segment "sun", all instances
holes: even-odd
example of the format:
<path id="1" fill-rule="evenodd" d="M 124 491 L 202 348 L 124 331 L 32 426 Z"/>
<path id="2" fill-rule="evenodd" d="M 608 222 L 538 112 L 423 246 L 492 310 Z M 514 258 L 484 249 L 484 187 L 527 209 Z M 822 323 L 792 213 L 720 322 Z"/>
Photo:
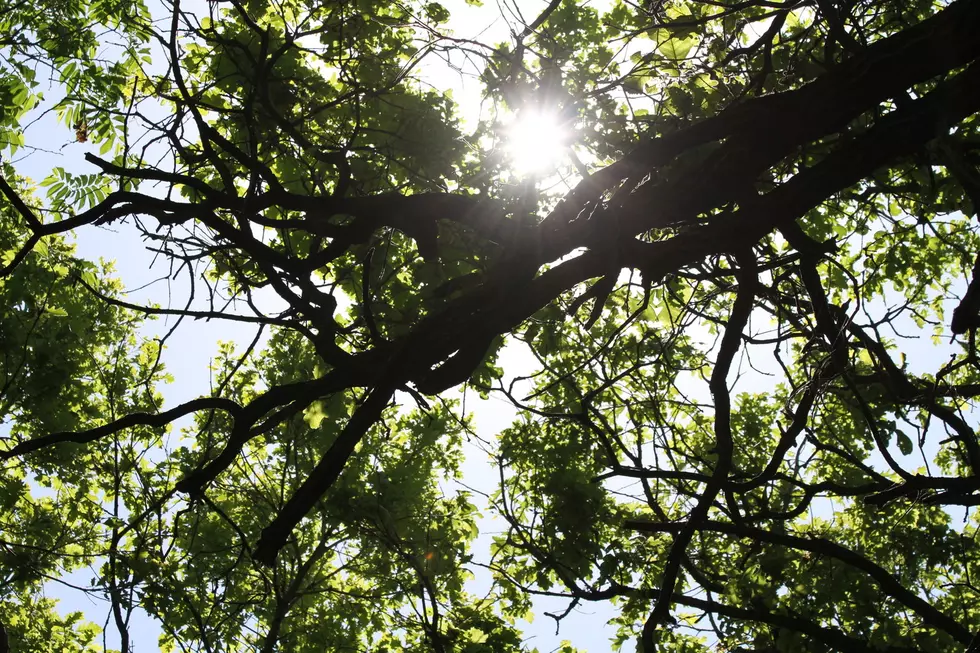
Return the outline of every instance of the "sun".
<path id="1" fill-rule="evenodd" d="M 537 175 L 550 173 L 559 163 L 569 138 L 568 130 L 563 126 L 557 111 L 553 112 L 536 108 L 523 108 L 505 130 L 506 143 L 505 148 L 512 168 L 518 175 Z"/>

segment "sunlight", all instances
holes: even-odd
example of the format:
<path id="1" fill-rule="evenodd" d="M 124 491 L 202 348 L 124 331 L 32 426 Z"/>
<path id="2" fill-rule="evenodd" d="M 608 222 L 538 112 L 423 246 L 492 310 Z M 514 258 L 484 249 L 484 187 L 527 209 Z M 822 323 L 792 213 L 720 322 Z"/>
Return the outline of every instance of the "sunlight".
<path id="1" fill-rule="evenodd" d="M 561 124 L 557 113 L 544 111 L 536 109 L 524 109 L 506 129 L 506 149 L 513 169 L 517 174 L 528 175 L 548 173 L 558 165 L 569 135 L 567 131 Z"/>

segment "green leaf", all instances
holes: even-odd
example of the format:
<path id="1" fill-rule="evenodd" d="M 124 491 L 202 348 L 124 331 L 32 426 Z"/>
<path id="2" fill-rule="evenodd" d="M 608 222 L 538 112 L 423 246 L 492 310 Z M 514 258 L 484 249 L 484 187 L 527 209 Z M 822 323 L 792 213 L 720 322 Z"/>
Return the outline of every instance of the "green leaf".
<path id="1" fill-rule="evenodd" d="M 900 430 L 896 430 L 896 440 L 900 450 L 903 455 L 910 455 L 913 451 L 913 443 L 907 434 Z"/>
<path id="2" fill-rule="evenodd" d="M 684 39 L 674 36 L 658 44 L 657 50 L 669 60 L 674 61 L 679 61 L 687 58 L 692 49 L 697 43 L 697 38 L 688 38 Z"/>

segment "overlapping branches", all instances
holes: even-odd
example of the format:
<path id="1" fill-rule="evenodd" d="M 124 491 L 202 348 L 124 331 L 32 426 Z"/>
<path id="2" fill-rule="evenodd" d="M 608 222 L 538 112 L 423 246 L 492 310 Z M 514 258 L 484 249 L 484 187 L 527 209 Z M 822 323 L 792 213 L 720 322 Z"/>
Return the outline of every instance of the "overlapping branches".
<path id="1" fill-rule="evenodd" d="M 626 520 L 624 529 L 671 537 L 657 549 L 656 580 L 639 587 L 603 576 L 608 590 L 587 590 L 566 564 L 535 543 L 534 531 L 505 505 L 518 548 L 553 572 L 576 601 L 623 596 L 654 605 L 642 633 L 644 650 L 653 650 L 674 605 L 694 607 L 708 614 L 796 631 L 833 647 L 874 651 L 857 635 L 776 608 L 735 606 L 711 598 L 730 579 L 705 562 L 705 538 L 721 535 L 829 558 L 872 579 L 887 597 L 962 646 L 971 642 L 970 625 L 937 607 L 870 557 L 840 544 L 780 527 L 806 512 L 819 497 L 832 496 L 882 506 L 901 497 L 934 504 L 973 505 L 980 490 L 980 444 L 952 400 L 976 396 L 976 382 L 942 382 L 955 369 L 942 369 L 932 378 L 911 374 L 893 361 L 879 334 L 830 299 L 820 274 L 835 245 L 808 235 L 804 219 L 886 169 L 907 164 L 980 111 L 980 3 L 961 0 L 910 27 L 866 45 L 851 34 L 836 7 L 817 2 L 832 37 L 849 53 L 812 81 L 794 89 L 736 102 L 717 114 L 647 139 L 619 161 L 585 178 L 543 219 L 528 218 L 526 206 L 466 192 L 450 193 L 423 173 L 404 173 L 373 137 L 410 141 L 399 128 L 369 117 L 376 101 L 409 102 L 397 93 L 406 73 L 368 83 L 356 80 L 354 62 L 346 62 L 347 89 L 328 88 L 299 68 L 286 75 L 277 66 L 309 33 L 275 34 L 234 1 L 243 36 L 210 28 L 190 29 L 196 48 L 182 46 L 183 13 L 174 5 L 169 33 L 159 35 L 169 54 L 176 115 L 164 133 L 173 147 L 171 171 L 132 158 L 113 162 L 90 156 L 88 161 L 129 187 L 137 182 L 159 182 L 185 195 L 184 201 L 121 189 L 73 218 L 45 224 L 4 180 L 0 188 L 31 234 L 2 272 L 9 275 L 43 236 L 135 216 L 154 219 L 170 240 L 198 250 L 189 256 L 209 260 L 236 294 L 271 288 L 289 307 L 275 316 L 167 309 L 166 314 L 249 321 L 296 332 L 310 343 L 323 363 L 317 374 L 264 389 L 244 402 L 208 396 L 153 415 L 134 413 L 81 433 L 56 433 L 21 442 L 2 455 L 8 461 L 66 442 L 91 443 L 134 426 L 161 427 L 194 412 L 220 410 L 231 419 L 224 442 L 203 454 L 174 488 L 198 499 L 241 458 L 249 442 L 282 426 L 322 400 L 347 394 L 360 397 L 315 465 L 284 500 L 249 554 L 259 563 L 272 566 L 293 530 L 326 498 L 366 435 L 379 426 L 397 390 L 432 396 L 467 381 L 481 365 L 496 338 L 519 331 L 542 310 L 566 301 L 574 314 L 587 298 L 595 301 L 585 333 L 598 321 L 624 270 L 642 274 L 643 304 L 629 319 L 651 306 L 650 292 L 669 293 L 673 280 L 695 278 L 714 288 L 697 306 L 684 307 L 723 334 L 706 372 L 711 400 L 710 444 L 696 451 L 670 439 L 666 417 L 652 418 L 675 465 L 665 470 L 628 444 L 609 418 L 632 392 L 664 405 L 668 396 L 642 372 L 644 360 L 579 398 L 579 413 L 538 412 L 582 425 L 603 444 L 605 470 L 590 477 L 594 484 L 629 478 L 641 483 L 648 518 Z M 779 358 L 795 339 L 808 348 L 783 370 L 789 383 L 785 426 L 762 460 L 745 461 L 728 382 L 742 350 L 758 340 L 749 327 L 757 310 L 778 320 L 780 331 L 771 341 Z M 920 410 L 946 427 L 962 461 L 951 474 L 929 475 L 906 471 L 889 452 L 881 405 L 893 412 Z M 823 436 L 819 421 L 842 404 L 861 422 L 890 469 L 879 472 L 849 445 Z M 747 85 L 759 94 L 773 70 L 773 43 L 796 4 L 781 4 L 763 37 L 728 60 L 762 51 L 765 66 Z M 805 442 L 812 459 L 832 459 L 849 472 L 840 478 L 813 478 L 800 460 Z M 220 53 L 213 57 L 226 76 L 196 87 L 184 77 L 202 78 L 202 43 Z M 407 318 L 378 317 L 373 303 L 394 302 L 398 283 Z M 288 94 L 315 92 L 328 96 L 314 111 L 301 112 Z M 626 324 L 578 372 L 596 365 L 625 339 Z M 350 105 L 346 124 L 316 123 L 329 107 Z M 551 20 L 557 1 L 520 36 L 522 40 Z M 354 20 L 332 16 L 326 22 L 339 31 Z M 707 598 L 683 588 L 688 573 Z M 141 308 L 101 294 L 103 301 L 134 310 Z M 199 143 L 176 136 L 193 127 Z M 788 251 L 775 251 L 776 235 L 788 242 Z M 663 506 L 664 492 L 683 507 Z M 387 171 L 358 178 L 356 169 Z M 702 411 L 690 402 L 688 420 Z M 422 267 L 439 273 L 423 281 Z"/>

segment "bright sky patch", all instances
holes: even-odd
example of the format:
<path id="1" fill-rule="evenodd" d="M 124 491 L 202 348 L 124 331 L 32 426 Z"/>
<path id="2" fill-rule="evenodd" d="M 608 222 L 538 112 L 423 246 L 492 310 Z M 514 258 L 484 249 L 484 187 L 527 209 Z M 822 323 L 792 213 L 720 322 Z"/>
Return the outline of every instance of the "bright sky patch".
<path id="1" fill-rule="evenodd" d="M 517 174 L 524 175 L 546 174 L 551 172 L 558 164 L 566 144 L 568 132 L 560 122 L 557 112 L 550 112 L 535 108 L 524 108 L 506 129 L 505 146 L 512 168 Z"/>

